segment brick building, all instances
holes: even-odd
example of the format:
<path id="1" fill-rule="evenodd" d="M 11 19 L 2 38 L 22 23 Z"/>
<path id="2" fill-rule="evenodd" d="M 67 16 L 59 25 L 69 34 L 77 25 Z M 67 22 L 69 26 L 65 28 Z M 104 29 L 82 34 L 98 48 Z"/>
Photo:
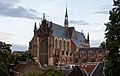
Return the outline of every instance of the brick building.
<path id="1" fill-rule="evenodd" d="M 29 43 L 29 49 L 31 52 L 37 59 L 41 64 L 43 67 L 44 65 L 45 64 L 50 65 L 54 65 L 62 63 L 66 64 L 78 62 L 79 60 L 79 62 L 83 62 L 84 60 L 85 59 L 80 57 L 85 57 L 80 54 L 83 54 L 84 52 L 82 53 L 81 48 L 90 48 L 89 39 L 89 32 L 87 37 L 84 36 L 83 32 L 76 31 L 74 27 L 69 27 L 69 23 L 68 18 L 67 7 L 66 9 L 64 23 L 64 25 L 60 25 L 47 21 L 45 17 L 45 13 L 43 16 L 43 18 L 40 25 L 39 26 L 41 27 L 37 28 L 37 26 L 35 22 L 34 29 L 34 35 L 32 39 Z M 86 54 L 90 53 L 89 52 L 87 53 Z M 91 50 L 89 50 L 90 51 L 91 53 Z M 80 61 L 81 60 L 83 61 Z"/>

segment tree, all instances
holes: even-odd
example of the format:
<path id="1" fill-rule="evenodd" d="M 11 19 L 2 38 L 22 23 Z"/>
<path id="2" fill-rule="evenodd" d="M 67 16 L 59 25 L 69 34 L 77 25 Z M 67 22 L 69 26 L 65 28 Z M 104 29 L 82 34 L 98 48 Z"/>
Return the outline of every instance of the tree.
<path id="1" fill-rule="evenodd" d="M 44 76 L 63 76 L 61 72 L 58 70 L 54 68 L 50 68 L 46 69 L 43 75 Z"/>
<path id="2" fill-rule="evenodd" d="M 37 70 L 30 72 L 29 72 L 23 76 L 63 76 L 61 72 L 58 70 L 54 68 L 49 68 L 45 69 Z"/>
<path id="3" fill-rule="evenodd" d="M 10 69 L 10 65 L 11 55 L 11 48 L 10 50 L 11 45 L 9 44 L 4 43 L 6 42 L 0 42 L 0 75 L 5 76 L 9 76 Z"/>
<path id="4" fill-rule="evenodd" d="M 105 35 L 106 41 L 106 47 L 109 52 L 108 57 L 107 56 L 108 63 L 106 67 L 106 71 L 105 71 L 107 76 L 120 76 L 120 49 L 119 51 L 120 47 L 120 0 L 113 0 L 113 4 L 114 2 L 113 7 L 113 9 L 108 13 L 110 14 L 109 18 L 109 22 L 105 24 L 106 26 L 106 30 L 104 31 L 106 31 Z"/>
<path id="5" fill-rule="evenodd" d="M 29 51 L 25 51 L 27 52 L 22 53 L 18 60 L 19 61 L 24 61 L 29 60 L 34 61 L 34 57 Z"/>
<path id="6" fill-rule="evenodd" d="M 106 49 L 106 42 L 103 41 L 100 45 L 99 47 L 103 49 Z"/>
<path id="7" fill-rule="evenodd" d="M 3 63 L 5 62 L 0 62 L 0 75 L 3 76 L 9 76 L 8 70 L 7 66 Z"/>

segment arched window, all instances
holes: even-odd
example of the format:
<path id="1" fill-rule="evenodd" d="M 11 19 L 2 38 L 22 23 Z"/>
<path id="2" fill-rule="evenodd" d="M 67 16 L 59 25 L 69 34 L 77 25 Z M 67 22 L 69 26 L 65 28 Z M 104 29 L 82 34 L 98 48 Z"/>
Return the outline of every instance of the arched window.
<path id="1" fill-rule="evenodd" d="M 69 51 L 69 40 L 67 43 L 67 51 Z"/>
<path id="2" fill-rule="evenodd" d="M 59 46 L 61 50 L 62 47 L 62 43 L 60 39 Z"/>
<path id="3" fill-rule="evenodd" d="M 65 40 L 63 43 L 63 51 L 65 51 L 66 45 L 65 44 Z"/>
<path id="4" fill-rule="evenodd" d="M 57 48 L 57 39 L 55 39 L 55 48 Z"/>

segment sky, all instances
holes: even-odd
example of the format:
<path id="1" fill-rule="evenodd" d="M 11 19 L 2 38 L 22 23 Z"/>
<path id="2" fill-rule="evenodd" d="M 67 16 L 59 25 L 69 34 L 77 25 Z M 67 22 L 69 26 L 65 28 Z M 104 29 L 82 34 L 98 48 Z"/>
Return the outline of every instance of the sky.
<path id="1" fill-rule="evenodd" d="M 34 23 L 37 22 L 37 26 L 39 27 L 39 23 L 41 23 L 41 19 L 43 15 L 44 12 L 47 20 L 60 25 L 63 26 L 64 22 L 64 18 L 66 7 L 67 6 L 68 11 L 69 27 L 73 27 L 74 26 L 76 30 L 81 32 L 82 29 L 86 37 L 88 32 L 90 36 L 90 43 L 91 47 L 97 47 L 101 44 L 100 43 L 104 41 L 105 34 L 104 36 L 106 26 L 104 24 L 108 22 L 109 20 L 109 12 L 112 8 L 113 3 L 112 0 L 0 0 L 0 41 L 6 42 L 7 43 L 12 44 L 12 50 L 15 51 L 23 51 L 27 50 L 29 45 L 29 41 L 32 39 L 33 35 Z"/>

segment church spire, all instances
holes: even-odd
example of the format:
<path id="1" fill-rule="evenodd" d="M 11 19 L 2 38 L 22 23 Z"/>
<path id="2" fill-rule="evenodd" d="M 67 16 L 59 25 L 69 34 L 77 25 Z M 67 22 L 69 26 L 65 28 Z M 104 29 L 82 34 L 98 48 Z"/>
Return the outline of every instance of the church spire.
<path id="1" fill-rule="evenodd" d="M 89 39 L 89 34 L 88 32 L 87 39 L 88 45 L 90 40 Z"/>
<path id="2" fill-rule="evenodd" d="M 46 25 L 46 22 L 45 13 L 43 13 L 43 17 L 42 22 L 43 25 Z"/>
<path id="3" fill-rule="evenodd" d="M 67 4 L 66 7 L 65 18 L 64 23 L 64 27 L 68 27 L 68 17 L 67 8 Z"/>
<path id="4" fill-rule="evenodd" d="M 67 11 L 67 7 L 66 5 L 66 10 L 65 17 L 68 17 Z"/>
<path id="5" fill-rule="evenodd" d="M 37 26 L 35 21 L 34 30 L 34 35 L 37 31 Z"/>
<path id="6" fill-rule="evenodd" d="M 43 20 L 45 20 L 45 13 L 43 13 Z"/>

